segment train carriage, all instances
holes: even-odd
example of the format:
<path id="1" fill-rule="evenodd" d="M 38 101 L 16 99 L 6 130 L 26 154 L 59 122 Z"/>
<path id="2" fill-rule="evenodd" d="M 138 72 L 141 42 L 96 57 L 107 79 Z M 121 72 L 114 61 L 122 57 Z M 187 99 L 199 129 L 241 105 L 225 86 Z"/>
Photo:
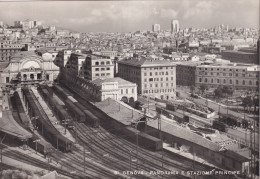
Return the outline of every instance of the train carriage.
<path id="1" fill-rule="evenodd" d="M 66 99 L 64 102 L 68 110 L 72 115 L 72 116 L 76 118 L 76 120 L 81 122 L 85 122 L 95 128 L 98 128 L 100 124 L 100 120 L 94 115 L 84 106 L 77 101 L 73 96 L 73 94 L 69 91 L 57 85 L 55 85 L 54 88 L 56 93 L 62 96 L 63 100 Z"/>
<path id="2" fill-rule="evenodd" d="M 41 113 L 36 104 L 36 98 L 32 96 L 33 95 L 29 92 L 28 88 L 24 88 L 22 89 L 24 96 L 25 94 L 26 103 L 28 104 L 29 108 L 29 116 L 32 117 L 38 117 L 35 123 L 38 129 L 45 139 L 46 139 L 56 148 L 64 152 L 68 152 L 71 151 L 72 142 L 68 139 L 59 133 L 49 120 L 47 120 L 43 117 L 43 113 Z"/>
<path id="3" fill-rule="evenodd" d="M 61 120 L 61 121 L 70 119 L 70 116 L 63 106 L 57 105 L 55 108 L 55 113 L 58 119 Z"/>
<path id="4" fill-rule="evenodd" d="M 86 122 L 90 124 L 92 127 L 97 128 L 98 128 L 100 124 L 100 120 L 94 115 L 89 111 L 88 110 L 84 110 L 84 114 L 86 115 Z"/>
<path id="5" fill-rule="evenodd" d="M 79 110 L 77 106 L 75 106 L 73 102 L 72 102 L 68 99 L 66 100 L 65 101 L 65 105 L 66 105 L 68 110 L 69 110 L 71 115 L 76 118 L 77 121 L 80 122 L 84 122 L 85 120 L 85 115 L 80 109 Z"/>
<path id="6" fill-rule="evenodd" d="M 70 97 L 70 93 L 68 92 L 66 92 L 68 91 L 56 85 L 54 86 L 53 87 L 55 93 L 56 91 L 56 93 L 62 100 L 66 100 L 69 95 Z"/>
<path id="7" fill-rule="evenodd" d="M 35 135 L 30 139 L 28 141 L 28 146 L 29 146 L 38 152 L 44 155 L 46 155 L 52 151 L 53 149 L 52 145 L 44 140 L 42 139 L 41 139 Z M 37 146 L 37 150 L 36 148 Z"/>
<path id="8" fill-rule="evenodd" d="M 127 127 L 121 130 L 121 131 L 123 134 L 124 138 L 125 138 L 130 141 L 134 143 L 136 143 L 137 135 L 138 133 L 138 144 L 143 147 L 150 150 L 155 151 L 161 150 L 162 148 L 162 141 L 159 139 L 142 132 L 139 131 L 134 128 L 130 127 Z"/>

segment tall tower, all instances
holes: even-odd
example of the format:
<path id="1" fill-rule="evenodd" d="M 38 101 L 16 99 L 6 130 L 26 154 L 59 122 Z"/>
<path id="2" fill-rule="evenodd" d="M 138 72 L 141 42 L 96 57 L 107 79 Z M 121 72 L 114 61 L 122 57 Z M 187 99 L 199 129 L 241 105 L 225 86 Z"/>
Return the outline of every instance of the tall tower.
<path id="1" fill-rule="evenodd" d="M 171 27 L 171 31 L 173 34 L 178 33 L 180 29 L 179 26 L 179 21 L 177 20 L 172 20 Z"/>
<path id="2" fill-rule="evenodd" d="M 160 32 L 160 24 L 153 24 L 152 28 L 153 32 Z"/>

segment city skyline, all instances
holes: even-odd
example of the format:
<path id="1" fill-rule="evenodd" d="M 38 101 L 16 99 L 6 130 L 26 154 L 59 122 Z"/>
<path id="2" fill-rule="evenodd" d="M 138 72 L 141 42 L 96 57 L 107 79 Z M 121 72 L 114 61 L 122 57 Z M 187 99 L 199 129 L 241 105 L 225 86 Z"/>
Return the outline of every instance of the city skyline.
<path id="1" fill-rule="evenodd" d="M 199 0 L 195 1 L 187 0 L 182 1 L 99 1 L 81 1 L 73 2 L 69 1 L 63 2 L 1 2 L 2 10 L 0 13 L 1 20 L 10 25 L 13 25 L 14 21 L 29 19 L 42 21 L 47 25 L 54 25 L 58 27 L 66 28 L 81 32 L 130 32 L 140 30 L 151 30 L 151 24 L 160 24 L 162 30 L 171 30 L 171 21 L 175 19 L 179 20 L 181 29 L 186 27 L 203 28 L 208 28 L 213 27 L 219 24 L 228 24 L 230 28 L 235 27 L 239 27 L 258 28 L 259 24 L 259 2 L 254 0 L 247 1 L 241 0 L 237 1 L 233 0 L 226 1 L 222 0 L 216 2 L 212 0 L 206 1 Z"/>

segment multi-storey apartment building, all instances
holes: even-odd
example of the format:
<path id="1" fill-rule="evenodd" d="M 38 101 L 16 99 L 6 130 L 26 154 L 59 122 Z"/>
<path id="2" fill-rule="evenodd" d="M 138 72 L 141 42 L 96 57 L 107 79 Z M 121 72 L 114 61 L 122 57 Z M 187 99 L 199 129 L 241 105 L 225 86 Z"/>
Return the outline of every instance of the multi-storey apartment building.
<path id="1" fill-rule="evenodd" d="M 84 78 L 90 80 L 94 80 L 100 78 L 114 78 L 114 66 L 113 62 L 111 58 L 106 56 L 92 54 L 88 54 L 86 58 L 86 60 L 83 66 L 84 66 Z"/>
<path id="2" fill-rule="evenodd" d="M 68 71 L 72 72 L 74 75 L 84 78 L 84 76 L 83 65 L 87 57 L 87 55 L 86 54 L 78 53 L 72 53 L 69 60 L 66 65 L 66 69 L 68 69 Z"/>
<path id="3" fill-rule="evenodd" d="M 259 72 L 260 70 L 259 65 L 248 64 L 230 63 L 225 63 L 220 64 L 216 63 L 215 64 L 207 65 L 200 65 L 196 67 L 196 86 L 199 86 L 203 84 L 209 87 L 226 86 L 236 90 L 244 90 L 251 89 L 258 90 L 259 82 Z"/>
<path id="4" fill-rule="evenodd" d="M 162 99 L 170 99 L 175 98 L 176 82 L 176 65 L 166 60 L 155 60 L 151 58 L 143 57 L 132 58 L 130 59 L 125 59 L 118 62 L 118 76 L 132 82 L 136 83 L 138 87 L 137 88 L 138 94 L 146 96 L 154 97 Z"/>
<path id="5" fill-rule="evenodd" d="M 203 62 L 188 62 L 184 63 L 180 63 L 176 65 L 176 84 L 182 86 L 195 86 L 196 77 L 196 66 L 200 65 Z"/>
<path id="6" fill-rule="evenodd" d="M 24 45 L 18 44 L 14 44 L 2 42 L 0 44 L 0 61 L 9 61 L 10 57 L 17 52 L 21 51 L 21 50 L 23 46 Z"/>

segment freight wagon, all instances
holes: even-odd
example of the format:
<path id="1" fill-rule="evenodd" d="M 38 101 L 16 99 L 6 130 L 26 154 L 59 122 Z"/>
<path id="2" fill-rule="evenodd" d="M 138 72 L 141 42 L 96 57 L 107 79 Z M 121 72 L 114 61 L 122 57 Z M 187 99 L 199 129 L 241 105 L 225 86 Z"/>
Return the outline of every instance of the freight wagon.
<path id="1" fill-rule="evenodd" d="M 127 127 L 123 129 L 122 130 L 123 136 L 128 140 L 136 144 L 137 140 L 137 134 L 138 136 L 138 145 L 143 147 L 144 148 L 154 151 L 157 151 L 162 149 L 162 141 L 159 139 L 149 135 L 143 132 L 141 132 L 131 127 Z"/>
<path id="2" fill-rule="evenodd" d="M 58 101 L 53 97 L 53 93 L 50 88 L 48 91 L 47 88 L 44 88 L 48 85 L 44 86 L 40 86 L 38 89 L 38 90 L 43 98 L 44 100 L 52 110 L 56 117 L 61 121 L 70 119 L 70 116 L 66 110 L 65 106 L 64 105 L 60 105 Z"/>
<path id="3" fill-rule="evenodd" d="M 51 144 L 42 139 L 38 139 L 40 138 L 35 135 L 34 134 L 32 138 L 28 140 L 28 146 L 29 146 L 38 152 L 44 155 L 46 155 L 52 151 L 53 151 L 54 148 L 53 148 Z"/>

